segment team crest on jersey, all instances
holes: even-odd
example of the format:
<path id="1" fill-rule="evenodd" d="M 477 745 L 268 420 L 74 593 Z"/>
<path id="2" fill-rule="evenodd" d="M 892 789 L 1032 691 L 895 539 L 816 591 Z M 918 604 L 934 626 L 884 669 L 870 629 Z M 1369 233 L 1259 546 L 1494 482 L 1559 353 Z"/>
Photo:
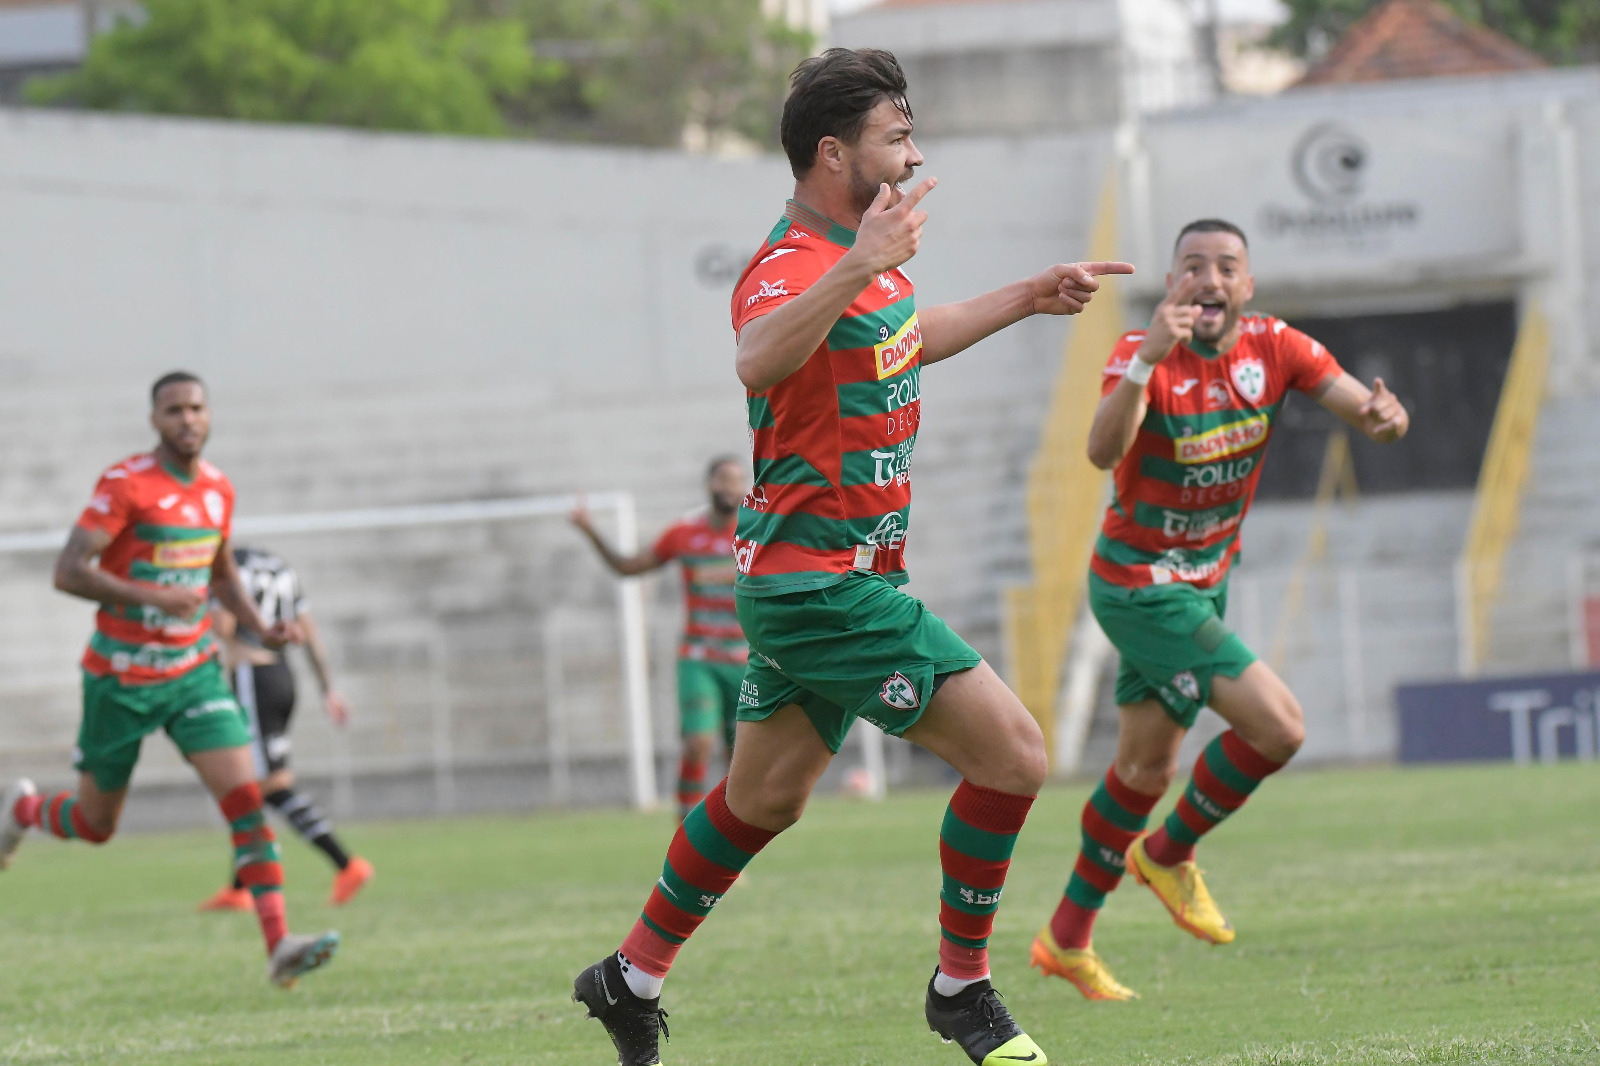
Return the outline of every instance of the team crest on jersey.
<path id="1" fill-rule="evenodd" d="M 907 711 L 916 710 L 920 705 L 920 699 L 914 685 L 903 673 L 897 671 L 886 679 L 880 691 L 880 699 L 887 705 L 898 710 Z"/>
<path id="2" fill-rule="evenodd" d="M 225 504 L 222 495 L 214 490 L 207 490 L 203 496 L 203 502 L 207 513 L 214 525 L 221 526 L 225 515 Z"/>
<path id="3" fill-rule="evenodd" d="M 1237 362 L 1231 367 L 1230 375 L 1234 385 L 1243 396 L 1252 403 L 1260 401 L 1265 393 L 1266 378 L 1264 365 L 1259 358 L 1247 358 Z"/>

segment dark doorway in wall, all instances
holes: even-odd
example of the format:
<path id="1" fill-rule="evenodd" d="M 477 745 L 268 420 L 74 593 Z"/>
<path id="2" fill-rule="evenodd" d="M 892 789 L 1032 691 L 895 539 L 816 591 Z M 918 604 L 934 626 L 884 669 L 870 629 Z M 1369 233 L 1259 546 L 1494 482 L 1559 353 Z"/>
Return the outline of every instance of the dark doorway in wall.
<path id="1" fill-rule="evenodd" d="M 1461 305 L 1449 310 L 1325 318 L 1290 318 L 1291 324 L 1322 342 L 1347 370 L 1368 385 L 1378 376 L 1404 401 L 1413 419 L 1408 437 L 1392 445 L 1377 445 L 1352 432 L 1352 455 L 1361 492 L 1388 493 L 1433 489 L 1469 489 L 1475 486 L 1516 335 L 1516 305 L 1507 301 Z M 1330 430 L 1341 422 L 1308 397 L 1292 392 L 1274 431 L 1258 490 L 1258 499 L 1304 498 L 1314 496 Z"/>

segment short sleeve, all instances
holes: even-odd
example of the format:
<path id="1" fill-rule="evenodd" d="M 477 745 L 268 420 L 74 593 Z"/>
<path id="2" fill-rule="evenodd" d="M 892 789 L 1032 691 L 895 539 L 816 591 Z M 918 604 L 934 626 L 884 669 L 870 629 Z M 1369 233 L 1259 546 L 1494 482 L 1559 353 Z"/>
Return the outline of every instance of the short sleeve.
<path id="1" fill-rule="evenodd" d="M 672 560 L 683 552 L 683 523 L 679 522 L 668 527 L 657 539 L 651 549 L 652 553 L 658 561 L 664 563 Z"/>
<path id="2" fill-rule="evenodd" d="M 1107 362 L 1102 375 L 1102 398 L 1111 394 L 1120 383 L 1145 336 L 1143 331 L 1126 334 L 1119 340 Z"/>
<path id="3" fill-rule="evenodd" d="M 114 539 L 131 523 L 134 509 L 133 493 L 128 472 L 120 467 L 114 467 L 102 475 L 88 504 L 78 518 L 76 525 L 87 530 L 103 532 Z"/>
<path id="4" fill-rule="evenodd" d="M 232 533 L 232 522 L 234 509 L 235 495 L 231 482 L 223 481 L 220 490 L 224 503 L 224 515 L 220 530 L 222 537 L 224 541 L 231 541 Z"/>
<path id="5" fill-rule="evenodd" d="M 1276 348 L 1286 387 L 1308 394 L 1313 393 L 1325 383 L 1342 375 L 1343 369 L 1323 345 L 1306 334 L 1275 319 L 1272 327 L 1276 333 Z"/>
<path id="6" fill-rule="evenodd" d="M 748 269 L 734 292 L 732 303 L 733 328 L 737 333 L 749 322 L 776 309 L 802 293 L 827 270 L 822 258 L 814 249 L 789 243 L 781 243 L 771 248 Z"/>

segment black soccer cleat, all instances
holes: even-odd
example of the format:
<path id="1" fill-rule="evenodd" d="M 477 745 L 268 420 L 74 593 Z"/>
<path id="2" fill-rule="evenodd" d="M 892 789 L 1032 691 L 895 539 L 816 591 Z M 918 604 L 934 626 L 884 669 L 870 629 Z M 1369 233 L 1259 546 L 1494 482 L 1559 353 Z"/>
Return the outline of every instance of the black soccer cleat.
<path id="1" fill-rule="evenodd" d="M 1012 1018 L 998 993 L 987 979 L 968 986 L 955 996 L 945 997 L 936 992 L 930 978 L 926 999 L 925 1015 L 930 1029 L 945 1042 L 957 1042 L 977 1066 L 1008 1066 L 1015 1063 L 1025 1063 L 1029 1066 L 1049 1066 L 1046 1055 Z"/>
<path id="2" fill-rule="evenodd" d="M 617 1051 L 619 1066 L 655 1066 L 660 1063 L 657 1038 L 670 1037 L 666 1021 L 667 1013 L 659 1009 L 659 998 L 645 1000 L 634 995 L 627 985 L 615 953 L 580 972 L 574 982 L 573 1000 L 587 1007 L 589 1016 L 598 1019 L 605 1028 Z"/>

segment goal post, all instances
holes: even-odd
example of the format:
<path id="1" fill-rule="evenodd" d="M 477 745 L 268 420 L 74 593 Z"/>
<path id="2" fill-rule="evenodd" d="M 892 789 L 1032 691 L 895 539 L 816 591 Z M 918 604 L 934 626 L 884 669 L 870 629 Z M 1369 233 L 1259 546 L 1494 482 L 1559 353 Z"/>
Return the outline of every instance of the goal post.
<path id="1" fill-rule="evenodd" d="M 467 524 L 480 525 L 566 515 L 581 502 L 592 511 L 613 514 L 619 550 L 629 554 L 638 549 L 639 531 L 636 504 L 631 492 L 611 491 L 583 495 L 559 494 L 468 501 L 240 517 L 233 524 L 234 537 L 291 537 L 311 534 L 354 533 Z M 642 810 L 657 804 L 654 734 L 652 723 L 645 603 L 642 578 L 618 578 L 616 585 L 621 691 L 627 742 L 630 795 L 633 806 Z M 0 533 L 0 556 L 55 551 L 65 542 L 66 533 L 55 530 Z"/>

